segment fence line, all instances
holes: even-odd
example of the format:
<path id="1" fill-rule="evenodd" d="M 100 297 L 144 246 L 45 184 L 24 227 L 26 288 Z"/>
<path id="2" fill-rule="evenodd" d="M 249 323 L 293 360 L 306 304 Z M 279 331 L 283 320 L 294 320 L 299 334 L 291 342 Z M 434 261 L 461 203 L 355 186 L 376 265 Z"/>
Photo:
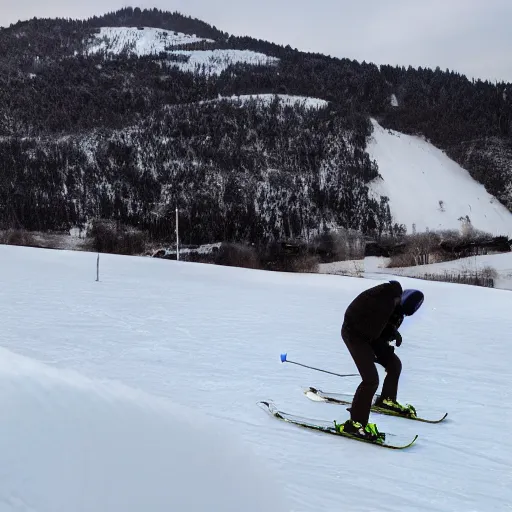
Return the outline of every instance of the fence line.
<path id="1" fill-rule="evenodd" d="M 476 272 L 456 273 L 452 272 L 452 274 L 446 271 L 442 274 L 427 273 L 420 275 L 411 277 L 427 280 L 442 282 L 448 282 L 452 283 L 494 288 L 494 279 L 490 277 L 484 276 Z"/>

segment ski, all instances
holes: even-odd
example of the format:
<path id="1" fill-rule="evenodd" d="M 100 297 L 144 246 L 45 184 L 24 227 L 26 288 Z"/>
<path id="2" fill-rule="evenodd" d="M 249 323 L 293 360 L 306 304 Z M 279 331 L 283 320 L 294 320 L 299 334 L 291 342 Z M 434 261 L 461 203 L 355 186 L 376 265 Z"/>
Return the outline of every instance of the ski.
<path id="1" fill-rule="evenodd" d="M 335 429 L 334 422 L 329 422 L 322 420 L 317 420 L 309 419 L 287 413 L 280 410 L 271 402 L 267 401 L 262 401 L 257 404 L 264 407 L 267 412 L 276 418 L 298 426 L 317 431 L 363 442 L 390 449 L 404 449 L 412 446 L 418 437 L 416 434 L 413 439 L 405 444 L 393 444 L 386 441 L 378 442 L 365 439 L 359 437 L 345 432 L 340 432 Z M 392 434 L 387 433 L 386 437 L 397 437 Z"/>
<path id="2" fill-rule="evenodd" d="M 333 393 L 324 392 L 321 390 L 313 387 L 309 387 L 304 392 L 307 398 L 313 401 L 324 402 L 342 405 L 351 405 L 353 396 L 349 394 Z M 383 414 L 422 422 L 435 424 L 443 421 L 447 417 L 448 413 L 446 413 L 439 419 L 429 419 L 417 416 L 413 417 L 383 408 L 376 406 L 375 401 L 378 397 L 376 397 L 370 411 L 380 414 Z"/>

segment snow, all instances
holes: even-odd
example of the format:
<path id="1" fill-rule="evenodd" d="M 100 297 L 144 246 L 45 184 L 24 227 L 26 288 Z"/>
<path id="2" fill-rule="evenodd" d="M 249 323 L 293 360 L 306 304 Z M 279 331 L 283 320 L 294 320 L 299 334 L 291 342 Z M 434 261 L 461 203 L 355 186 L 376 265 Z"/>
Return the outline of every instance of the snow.
<path id="1" fill-rule="evenodd" d="M 355 368 L 339 335 L 344 310 L 357 293 L 388 277 L 376 275 L 375 280 L 317 274 L 277 273 L 157 259 L 100 254 L 100 282 L 96 282 L 96 253 L 0 246 L 0 265 L 2 321 L 0 447 L 3 459 L 0 498 L 0 510 L 110 510 L 203 510 L 194 500 L 215 500 L 208 510 L 335 512 L 342 510 L 401 512 L 505 511 L 512 501 L 511 468 L 512 439 L 505 433 L 512 420 L 512 394 L 509 383 L 512 294 L 508 291 L 399 278 L 403 287 L 418 286 L 427 296 L 418 314 L 403 323 L 403 345 L 396 350 L 404 364 L 398 398 L 426 414 L 450 413 L 444 424 L 432 425 L 372 414 L 380 429 L 407 437 L 420 434 L 415 446 L 405 451 L 394 451 L 300 429 L 271 418 L 257 406 L 257 400 L 270 399 L 287 412 L 330 421 L 346 419 L 346 408 L 306 400 L 301 390 L 310 385 L 332 392 L 354 392 L 359 378 L 341 378 L 280 362 L 279 355 L 286 352 L 291 360 L 341 373 L 354 373 Z M 175 492 L 189 503 L 177 506 Z M 281 491 L 285 506 L 273 496 Z M 233 435 L 233 447 L 225 445 Z"/>
<path id="2" fill-rule="evenodd" d="M 328 106 L 328 102 L 322 99 L 303 96 L 282 94 L 255 94 L 253 95 L 234 95 L 227 97 L 220 96 L 217 100 L 208 100 L 208 102 L 222 100 L 231 100 L 235 102 L 239 102 L 243 107 L 248 101 L 255 100 L 266 106 L 270 105 L 276 97 L 279 99 L 280 103 L 286 106 L 294 106 L 299 105 L 309 109 L 320 109 Z"/>
<path id="3" fill-rule="evenodd" d="M 461 223 L 460 218 L 468 216 L 474 228 L 496 235 L 512 236 L 512 214 L 493 196 L 486 192 L 484 186 L 473 180 L 467 171 L 452 160 L 442 151 L 420 137 L 407 135 L 396 131 L 385 129 L 372 119 L 374 131 L 367 147 L 371 159 L 377 162 L 382 179 L 378 178 L 370 184 L 370 192 L 375 196 L 384 195 L 389 197 L 390 210 L 395 222 L 406 224 L 408 234 L 412 233 L 414 224 L 417 232 L 422 232 L 428 229 L 432 231 L 443 229 L 460 229 Z"/>
<path id="4" fill-rule="evenodd" d="M 187 62 L 168 61 L 169 66 L 177 67 L 184 72 L 204 72 L 209 75 L 219 75 L 231 65 L 240 64 L 238 63 L 253 65 L 274 65 L 280 61 L 277 58 L 268 56 L 262 53 L 246 50 L 216 50 L 191 50 L 193 51 L 180 50 L 169 52 L 174 55 L 181 55 L 188 58 Z"/>
<path id="5" fill-rule="evenodd" d="M 371 261 L 365 260 L 365 273 L 382 273 L 412 277 L 420 277 L 426 274 L 433 274 L 437 275 L 467 273 L 473 274 L 482 272 L 487 268 L 495 269 L 497 276 L 495 283 L 495 288 L 512 290 L 512 252 L 507 253 L 484 255 L 462 258 L 451 261 L 408 267 L 404 267 L 386 268 L 386 262 L 381 260 L 380 268 Z"/>
<path id="6" fill-rule="evenodd" d="M 0 447 L 3 462 L 2 481 L 0 488 L 0 511 L 29 511 L 65 512 L 73 510 L 104 512 L 149 510 L 153 512 L 173 510 L 202 511 L 220 510 L 233 512 L 271 510 L 280 505 L 286 511 L 280 490 L 268 475 L 268 470 L 255 455 L 238 441 L 235 434 L 220 428 L 217 421 L 141 392 L 113 383 L 92 381 L 75 372 L 53 368 L 0 347 L 0 402 L 3 412 L 0 421 Z"/>
<path id="7" fill-rule="evenodd" d="M 94 34 L 92 39 L 89 43 L 87 51 L 90 54 L 105 52 L 110 55 L 118 55 L 126 51 L 129 55 L 144 56 L 165 53 L 171 56 L 183 56 L 184 62 L 172 60 L 167 61 L 169 66 L 176 67 L 185 72 L 203 71 L 210 75 L 219 75 L 232 64 L 243 63 L 251 65 L 274 65 L 279 62 L 278 58 L 268 56 L 262 53 L 245 50 L 178 50 L 172 48 L 181 45 L 202 42 L 212 43 L 212 40 L 157 28 L 145 27 L 141 30 L 135 27 L 102 27 L 98 34 Z"/>
<path id="8" fill-rule="evenodd" d="M 365 259 L 360 259 L 358 260 L 345 260 L 328 263 L 322 263 L 318 265 L 319 271 L 321 273 L 337 275 L 342 275 L 354 277 L 361 277 L 365 272 Z"/>
<path id="9" fill-rule="evenodd" d="M 203 41 L 210 42 L 210 40 L 177 32 L 161 29 L 149 27 L 143 27 L 143 31 L 135 27 L 101 27 L 98 34 L 94 34 L 93 41 L 90 45 L 88 51 L 91 53 L 106 52 L 112 54 L 120 54 L 125 51 L 138 56 L 144 56 L 166 52 L 170 46 L 172 46 L 195 43 Z"/>

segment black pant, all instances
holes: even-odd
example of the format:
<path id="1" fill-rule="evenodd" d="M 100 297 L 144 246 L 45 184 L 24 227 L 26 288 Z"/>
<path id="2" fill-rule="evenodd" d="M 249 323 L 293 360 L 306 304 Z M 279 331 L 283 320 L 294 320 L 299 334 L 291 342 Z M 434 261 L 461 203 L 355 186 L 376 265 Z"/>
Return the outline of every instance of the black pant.
<path id="1" fill-rule="evenodd" d="M 346 328 L 342 328 L 341 335 L 357 367 L 362 380 L 355 393 L 350 411 L 352 420 L 360 423 L 364 426 L 368 423 L 371 405 L 379 384 L 379 377 L 377 369 L 375 365 L 376 359 L 376 355 L 372 347 L 367 341 L 356 336 L 349 332 Z M 392 350 L 386 357 L 379 359 L 379 363 L 386 369 L 386 376 L 382 388 L 381 397 L 396 400 L 398 387 L 398 383 L 402 367 L 400 360 Z"/>

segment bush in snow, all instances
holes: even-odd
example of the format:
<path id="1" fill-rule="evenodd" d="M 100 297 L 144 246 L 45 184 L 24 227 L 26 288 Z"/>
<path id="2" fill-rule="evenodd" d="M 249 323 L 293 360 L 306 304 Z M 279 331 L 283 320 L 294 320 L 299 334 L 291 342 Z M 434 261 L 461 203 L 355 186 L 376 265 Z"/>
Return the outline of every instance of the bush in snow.
<path id="1" fill-rule="evenodd" d="M 141 254 L 145 251 L 146 239 L 146 234 L 132 227 L 127 227 L 114 221 L 100 219 L 92 222 L 91 228 L 88 234 L 88 246 L 95 251 L 100 252 L 130 255 L 137 254 Z"/>
<path id="2" fill-rule="evenodd" d="M 259 269 L 261 267 L 258 255 L 254 247 L 238 243 L 222 243 L 215 255 L 214 263 L 220 265 L 232 266 L 246 268 Z"/>
<path id="3" fill-rule="evenodd" d="M 447 230 L 435 232 L 426 232 L 405 236 L 401 244 L 396 244 L 394 253 L 390 254 L 389 268 L 405 267 L 450 261 L 464 257 L 474 256 L 484 254 L 506 252 L 510 251 L 510 241 L 505 237 L 494 237 L 489 233 L 478 230 L 473 227 L 469 220 L 464 223 L 460 232 L 453 230 Z"/>
<path id="4" fill-rule="evenodd" d="M 29 232 L 25 230 L 21 229 L 9 229 L 0 233 L 0 244 L 22 246 L 37 247 L 41 246 L 37 242 L 34 236 Z"/>

